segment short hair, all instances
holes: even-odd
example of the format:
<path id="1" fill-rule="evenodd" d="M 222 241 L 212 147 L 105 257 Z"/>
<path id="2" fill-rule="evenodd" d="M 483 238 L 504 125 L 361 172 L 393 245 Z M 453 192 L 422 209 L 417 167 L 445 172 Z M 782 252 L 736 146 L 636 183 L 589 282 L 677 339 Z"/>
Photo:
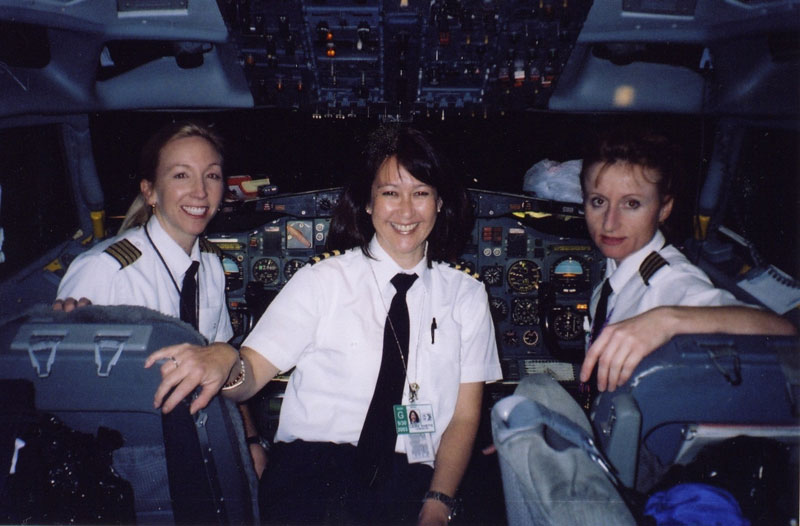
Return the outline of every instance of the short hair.
<path id="1" fill-rule="evenodd" d="M 141 180 L 146 180 L 154 185 L 156 181 L 156 174 L 161 152 L 165 145 L 173 140 L 192 137 L 200 137 L 208 141 L 220 156 L 224 169 L 224 143 L 222 138 L 214 131 L 213 127 L 199 121 L 189 120 L 169 122 L 148 139 L 142 149 L 139 160 L 138 173 Z M 133 227 L 144 225 L 151 218 L 152 210 L 146 203 L 143 195 L 139 194 L 134 200 L 127 211 L 118 232 L 121 233 Z"/>
<path id="2" fill-rule="evenodd" d="M 372 257 L 369 251 L 369 244 L 375 232 L 371 217 L 365 210 L 371 199 L 371 188 L 378 171 L 387 159 L 395 157 L 399 165 L 420 181 L 434 188 L 442 203 L 433 228 L 428 237 L 427 258 L 429 267 L 432 261 L 455 261 L 462 249 L 473 222 L 472 209 L 464 187 L 454 175 L 446 159 L 437 152 L 427 135 L 418 130 L 403 126 L 384 126 L 375 131 L 370 137 L 365 153 L 364 169 L 355 174 L 344 189 L 334 213 L 328 238 L 328 249 L 346 250 L 358 246 L 367 257 Z"/>
<path id="3" fill-rule="evenodd" d="M 605 132 L 592 142 L 584 155 L 580 178 L 581 190 L 585 194 L 586 188 L 586 179 L 590 168 L 596 164 L 608 166 L 617 163 L 623 163 L 640 166 L 658 174 L 658 180 L 652 182 L 656 184 L 660 199 L 675 196 L 684 171 L 681 149 L 665 136 L 650 129 L 638 127 L 620 127 Z"/>

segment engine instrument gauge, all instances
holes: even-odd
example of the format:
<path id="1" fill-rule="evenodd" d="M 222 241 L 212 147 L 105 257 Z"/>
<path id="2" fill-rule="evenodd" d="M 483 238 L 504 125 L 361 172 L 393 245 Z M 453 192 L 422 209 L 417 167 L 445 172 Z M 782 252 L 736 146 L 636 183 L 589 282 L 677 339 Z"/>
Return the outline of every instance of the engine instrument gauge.
<path id="1" fill-rule="evenodd" d="M 276 281 L 279 275 L 279 267 L 275 260 L 268 258 L 261 258 L 254 263 L 253 270 L 253 279 L 264 284 L 270 284 Z"/>
<path id="2" fill-rule="evenodd" d="M 567 256 L 559 259 L 552 265 L 550 273 L 550 279 L 558 291 L 562 293 L 569 294 L 582 291 L 587 289 L 590 283 L 590 275 L 586 261 L 579 257 L 573 256 Z"/>
<path id="3" fill-rule="evenodd" d="M 511 320 L 514 325 L 525 326 L 535 325 L 539 323 L 538 307 L 535 298 L 523 297 L 525 298 L 515 298 L 512 300 L 511 313 Z"/>
<path id="4" fill-rule="evenodd" d="M 495 322 L 503 321 L 507 316 L 509 312 L 509 308 L 508 305 L 504 299 L 496 297 L 490 297 L 489 301 L 491 314 Z"/>
<path id="5" fill-rule="evenodd" d="M 525 345 L 532 347 L 537 345 L 539 341 L 539 337 L 538 333 L 534 330 L 526 330 L 522 336 L 522 340 Z"/>
<path id="6" fill-rule="evenodd" d="M 569 308 L 554 310 L 552 313 L 552 330 L 554 334 L 559 340 L 572 341 L 580 339 L 584 335 L 583 322 L 584 316 Z"/>
<path id="7" fill-rule="evenodd" d="M 284 269 L 284 275 L 287 280 L 291 278 L 298 269 L 306 265 L 306 261 L 299 259 L 291 259 L 285 264 Z"/>
<path id="8" fill-rule="evenodd" d="M 504 345 L 509 347 L 518 345 L 519 341 L 519 338 L 516 332 L 512 330 L 503 332 L 502 339 Z"/>
<path id="9" fill-rule="evenodd" d="M 507 274 L 507 280 L 510 287 L 513 291 L 521 293 L 529 293 L 537 290 L 541 279 L 541 271 L 539 266 L 534 262 L 530 260 L 518 260 L 509 267 Z"/>
<path id="10" fill-rule="evenodd" d="M 228 291 L 237 290 L 243 286 L 243 273 L 241 264 L 233 257 L 227 254 L 223 254 L 222 261 L 223 270 L 225 275 L 225 290 Z"/>
<path id="11" fill-rule="evenodd" d="M 504 267 L 500 265 L 490 265 L 482 267 L 481 272 L 481 276 L 482 280 L 485 284 L 489 286 L 493 286 L 500 285 L 502 282 Z"/>

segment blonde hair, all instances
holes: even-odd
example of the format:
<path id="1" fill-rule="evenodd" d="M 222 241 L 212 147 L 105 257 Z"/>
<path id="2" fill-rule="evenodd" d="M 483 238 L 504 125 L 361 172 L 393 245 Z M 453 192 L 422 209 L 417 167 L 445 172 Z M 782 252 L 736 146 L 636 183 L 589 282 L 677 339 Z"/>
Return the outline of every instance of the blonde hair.
<path id="1" fill-rule="evenodd" d="M 191 137 L 200 137 L 205 139 L 217 150 L 224 165 L 224 146 L 222 138 L 213 130 L 211 126 L 197 121 L 179 121 L 170 123 L 163 127 L 147 141 L 142 150 L 139 163 L 139 174 L 141 180 L 146 180 L 155 186 L 156 174 L 161 152 L 164 146 L 173 140 Z M 152 207 L 148 205 L 145 196 L 140 193 L 133 201 L 129 207 L 117 234 L 122 233 L 131 228 L 146 224 L 149 220 L 153 213 Z"/>
<path id="2" fill-rule="evenodd" d="M 132 202 L 128 209 L 121 225 L 117 233 L 118 235 L 134 227 L 143 225 L 147 223 L 152 215 L 152 208 L 147 205 L 145 196 L 140 193 Z"/>

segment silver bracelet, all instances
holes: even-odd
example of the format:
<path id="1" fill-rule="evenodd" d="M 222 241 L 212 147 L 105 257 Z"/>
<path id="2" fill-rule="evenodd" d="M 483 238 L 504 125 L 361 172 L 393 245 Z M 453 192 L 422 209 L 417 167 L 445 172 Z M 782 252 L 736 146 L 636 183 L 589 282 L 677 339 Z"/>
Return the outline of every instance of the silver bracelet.
<path id="1" fill-rule="evenodd" d="M 228 390 L 233 389 L 240 386 L 245 382 L 246 376 L 246 369 L 244 360 L 240 357 L 239 361 L 240 363 L 240 370 L 237 376 L 232 380 L 224 384 L 221 389 L 224 391 Z"/>

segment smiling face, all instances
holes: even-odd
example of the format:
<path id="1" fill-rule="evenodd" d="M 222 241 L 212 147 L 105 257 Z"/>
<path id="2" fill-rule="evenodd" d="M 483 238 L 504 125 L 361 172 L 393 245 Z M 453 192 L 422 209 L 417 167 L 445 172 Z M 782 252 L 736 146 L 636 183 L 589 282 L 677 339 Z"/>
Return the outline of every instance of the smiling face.
<path id="1" fill-rule="evenodd" d="M 171 140 L 161 149 L 155 175 L 155 183 L 145 180 L 141 181 L 141 190 L 146 199 L 148 205 L 155 205 L 154 212 L 163 228 L 188 254 L 196 239 L 204 230 L 217 211 L 223 196 L 222 158 L 219 153 L 209 141 L 201 137 L 192 136 Z"/>
<path id="2" fill-rule="evenodd" d="M 396 158 L 391 156 L 381 165 L 372 183 L 371 198 L 366 210 L 371 216 L 377 239 L 383 249 L 402 267 L 406 269 L 412 268 L 424 257 L 426 240 L 434 226 L 441 201 L 435 188 L 418 180 L 397 162 Z"/>
<path id="3" fill-rule="evenodd" d="M 657 183 L 657 174 L 647 172 L 639 165 L 618 162 L 611 164 L 596 163 L 587 170 L 585 182 L 585 215 L 588 229 L 593 241 L 605 256 L 613 259 L 618 263 L 641 248 L 651 240 L 659 224 L 668 218 L 672 208 L 673 200 L 668 196 L 663 198 L 659 195 Z"/>

